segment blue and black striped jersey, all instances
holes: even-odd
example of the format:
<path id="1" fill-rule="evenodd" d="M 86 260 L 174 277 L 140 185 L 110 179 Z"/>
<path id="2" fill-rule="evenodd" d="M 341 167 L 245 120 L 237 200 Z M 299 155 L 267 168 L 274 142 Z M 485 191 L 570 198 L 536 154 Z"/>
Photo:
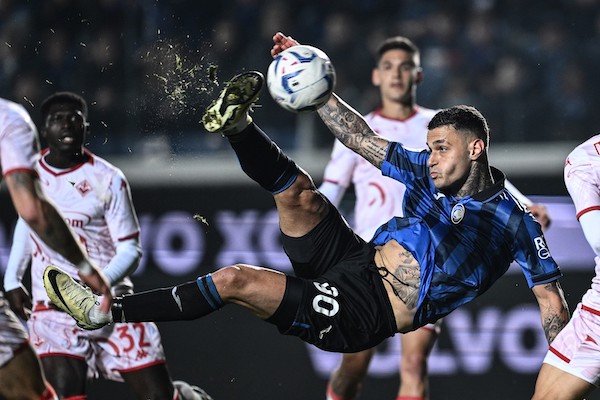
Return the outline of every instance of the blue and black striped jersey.
<path id="1" fill-rule="evenodd" d="M 373 245 L 381 245 L 393 239 L 413 253 L 421 267 L 421 283 L 418 306 L 414 321 L 415 327 L 437 320 L 483 293 L 501 276 L 506 272 L 514 259 L 519 264 L 530 287 L 556 280 L 561 274 L 548 249 L 540 226 L 531 214 L 504 187 L 504 174 L 492 167 L 492 174 L 495 182 L 493 186 L 475 195 L 461 198 L 444 195 L 435 188 L 427 167 L 428 151 L 415 152 L 407 150 L 398 143 L 391 143 L 381 169 L 382 173 L 404 183 L 407 188 L 404 199 L 405 218 L 393 218 L 378 229 L 372 240 Z"/>

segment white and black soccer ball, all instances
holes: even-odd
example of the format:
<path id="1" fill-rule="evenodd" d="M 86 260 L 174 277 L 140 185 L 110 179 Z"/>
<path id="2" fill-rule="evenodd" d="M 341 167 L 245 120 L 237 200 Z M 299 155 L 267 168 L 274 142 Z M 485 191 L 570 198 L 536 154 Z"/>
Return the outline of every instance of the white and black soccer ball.
<path id="1" fill-rule="evenodd" d="M 336 77 L 335 70 L 328 56 L 321 50 L 315 47 L 306 45 L 297 45 L 286 50 L 277 55 L 268 68 L 267 79 L 268 90 L 275 101 L 281 106 L 290 111 L 297 112 L 314 111 L 326 103 L 334 89 Z"/>

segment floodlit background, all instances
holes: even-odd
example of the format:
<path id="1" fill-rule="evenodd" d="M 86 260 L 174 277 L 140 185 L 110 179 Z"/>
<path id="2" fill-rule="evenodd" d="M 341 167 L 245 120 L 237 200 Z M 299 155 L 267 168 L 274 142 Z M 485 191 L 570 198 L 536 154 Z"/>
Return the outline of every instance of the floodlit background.
<path id="1" fill-rule="evenodd" d="M 378 0 L 277 1 L 273 0 L 204 1 L 66 0 L 1 0 L 0 5 L 0 94 L 26 104 L 35 119 L 42 99 L 55 90 L 72 90 L 84 94 L 90 102 L 94 151 L 102 155 L 194 155 L 227 149 L 221 141 L 204 135 L 198 121 L 205 106 L 215 94 L 215 87 L 237 72 L 248 69 L 267 70 L 272 35 L 279 30 L 326 51 L 338 70 L 338 93 L 360 111 L 365 113 L 378 105 L 378 93 L 370 84 L 374 48 L 384 37 L 401 34 L 412 38 L 421 49 L 425 78 L 418 95 L 419 103 L 435 109 L 461 103 L 476 105 L 490 121 L 494 143 L 541 143 L 582 140 L 594 133 L 599 123 L 600 91 L 594 78 L 600 66 L 600 8 L 597 0 L 553 0 L 549 1 L 487 0 L 392 1 Z M 257 118 L 286 149 L 328 149 L 332 142 L 329 134 L 311 135 L 310 123 L 302 123 L 293 115 L 279 109 L 265 93 Z M 210 65 L 219 67 L 215 81 L 209 72 Z"/>
<path id="2" fill-rule="evenodd" d="M 562 179 L 563 160 L 573 147 L 600 130 L 600 117 L 600 0 L 284 0 L 94 0 L 0 0 L 0 96 L 22 103 L 39 125 L 40 102 L 53 91 L 68 90 L 82 94 L 88 101 L 91 126 L 89 149 L 120 167 L 128 177 L 142 228 L 144 259 L 134 279 L 138 290 L 179 283 L 238 260 L 285 270 L 288 266 L 278 240 L 277 222 L 272 200 L 241 172 L 234 155 L 220 135 L 208 135 L 199 123 L 203 112 L 222 84 L 236 72 L 254 69 L 267 72 L 273 33 L 281 31 L 327 52 L 337 70 L 337 93 L 364 114 L 378 106 L 378 91 L 370 84 L 374 48 L 384 37 L 406 35 L 420 47 L 425 79 L 418 90 L 417 103 L 433 109 L 459 104 L 475 105 L 487 118 L 492 131 L 491 159 L 521 191 L 548 205 L 554 222 L 547 234 L 550 248 L 564 270 L 564 289 L 572 309 L 588 286 L 593 273 L 593 257 L 576 221 Z M 202 385 L 217 399 L 323 399 L 326 377 L 337 361 L 335 355 L 319 352 L 294 338 L 278 336 L 275 328 L 257 321 L 246 312 L 231 307 L 198 322 L 160 324 L 172 376 Z M 546 345 L 541 332 L 535 301 L 517 267 L 480 299 L 448 317 L 431 360 L 431 400 L 529 398 Z M 319 183 L 334 140 L 314 114 L 297 115 L 280 109 L 264 90 L 253 117 Z M 392 339 L 379 348 L 361 399 L 394 398 L 397 385 L 398 340 Z M 15 219 L 5 188 L 0 209 L 0 270 L 5 266 Z M 122 384 L 93 383 L 89 399 L 129 399 L 133 396 Z M 351 194 L 342 205 L 350 219 Z M 192 215 L 204 216 L 207 224 L 199 224 Z"/>

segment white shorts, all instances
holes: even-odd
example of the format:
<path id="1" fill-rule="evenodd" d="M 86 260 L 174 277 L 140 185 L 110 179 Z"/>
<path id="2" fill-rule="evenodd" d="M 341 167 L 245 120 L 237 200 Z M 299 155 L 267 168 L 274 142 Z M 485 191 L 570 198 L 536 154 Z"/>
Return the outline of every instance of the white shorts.
<path id="1" fill-rule="evenodd" d="M 544 362 L 594 385 L 599 387 L 600 381 L 600 311 L 585 306 L 579 303 L 569 322 L 557 336 L 552 343 L 546 356 Z"/>
<path id="2" fill-rule="evenodd" d="M 101 376 L 107 379 L 123 382 L 120 372 L 127 372 L 165 363 L 165 357 L 158 328 L 154 323 L 118 323 L 109 325 L 97 330 L 90 331 L 82 329 L 76 326 L 74 319 L 67 314 L 41 304 L 37 304 L 28 322 L 31 343 L 40 358 L 57 355 L 72 357 L 86 361 L 88 366 L 88 378 L 97 378 Z"/>
<path id="3" fill-rule="evenodd" d="M 26 331 L 17 317 L 11 310 L 7 302 L 3 297 L 2 292 L 0 292 L 0 367 L 2 367 L 13 358 L 16 353 L 27 344 L 28 338 Z"/>

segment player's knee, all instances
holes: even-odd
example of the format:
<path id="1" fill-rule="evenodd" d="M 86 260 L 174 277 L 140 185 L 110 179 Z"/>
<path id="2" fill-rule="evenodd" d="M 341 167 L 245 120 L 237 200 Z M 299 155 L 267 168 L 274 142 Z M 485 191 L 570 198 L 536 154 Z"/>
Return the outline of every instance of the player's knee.
<path id="1" fill-rule="evenodd" d="M 401 375 L 405 376 L 409 376 L 420 377 L 426 375 L 427 365 L 427 355 L 415 351 L 407 354 L 403 354 L 400 365 L 400 371 Z"/>
<path id="2" fill-rule="evenodd" d="M 252 282 L 251 270 L 247 265 L 241 264 L 237 264 L 222 268 L 218 271 L 212 274 L 213 280 L 219 291 L 221 298 L 236 297 L 237 294 L 243 293 Z"/>
<path id="3" fill-rule="evenodd" d="M 316 201 L 319 196 L 316 191 L 316 187 L 310 176 L 301 172 L 294 183 L 286 190 L 276 195 L 277 203 L 282 206 L 297 208 L 309 207 Z"/>
<path id="4" fill-rule="evenodd" d="M 346 375 L 354 377 L 356 379 L 361 379 L 366 375 L 371 359 L 372 355 L 371 351 L 367 350 L 362 352 L 356 353 L 348 353 L 343 355 L 341 364 L 340 365 L 340 370 Z"/>

